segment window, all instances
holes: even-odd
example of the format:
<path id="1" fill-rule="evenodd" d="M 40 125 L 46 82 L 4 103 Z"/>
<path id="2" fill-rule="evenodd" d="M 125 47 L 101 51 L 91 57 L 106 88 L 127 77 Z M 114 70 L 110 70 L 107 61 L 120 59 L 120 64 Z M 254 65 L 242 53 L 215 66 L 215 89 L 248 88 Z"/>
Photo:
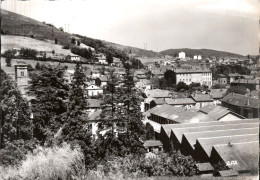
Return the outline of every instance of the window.
<path id="1" fill-rule="evenodd" d="M 24 76 L 24 73 L 25 72 L 21 71 L 21 76 Z"/>

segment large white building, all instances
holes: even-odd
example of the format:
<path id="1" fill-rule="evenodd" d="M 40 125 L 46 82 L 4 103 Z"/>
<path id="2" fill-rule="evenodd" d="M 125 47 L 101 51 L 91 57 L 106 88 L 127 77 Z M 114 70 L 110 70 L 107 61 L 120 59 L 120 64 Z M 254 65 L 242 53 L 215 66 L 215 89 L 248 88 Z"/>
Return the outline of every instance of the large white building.
<path id="1" fill-rule="evenodd" d="M 208 69 L 183 69 L 177 68 L 175 69 L 174 69 L 176 84 L 177 84 L 182 81 L 188 85 L 192 83 L 199 83 L 202 85 L 206 85 L 210 87 L 212 86 L 212 72 Z"/>
<path id="2" fill-rule="evenodd" d="M 180 52 L 179 54 L 179 58 L 184 59 L 185 59 L 186 55 L 185 52 Z"/>

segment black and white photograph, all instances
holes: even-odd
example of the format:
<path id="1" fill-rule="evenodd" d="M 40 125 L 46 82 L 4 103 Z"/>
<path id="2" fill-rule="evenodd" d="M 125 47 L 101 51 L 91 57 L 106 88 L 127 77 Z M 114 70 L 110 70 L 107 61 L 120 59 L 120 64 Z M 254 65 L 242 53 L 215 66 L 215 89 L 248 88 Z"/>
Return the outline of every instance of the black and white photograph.
<path id="1" fill-rule="evenodd" d="M 260 91 L 260 0 L 1 0 L 1 14 L 0 109 L 0 180 L 201 180 L 259 180 L 259 151 Z"/>

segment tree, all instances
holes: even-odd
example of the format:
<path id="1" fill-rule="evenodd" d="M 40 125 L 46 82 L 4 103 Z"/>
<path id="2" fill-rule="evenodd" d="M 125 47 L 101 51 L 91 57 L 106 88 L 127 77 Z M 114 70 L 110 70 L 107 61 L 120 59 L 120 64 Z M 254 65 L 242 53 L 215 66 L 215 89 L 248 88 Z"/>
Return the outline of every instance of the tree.
<path id="1" fill-rule="evenodd" d="M 153 126 L 149 123 L 147 123 L 146 126 L 146 139 L 148 140 L 155 139 L 155 134 Z"/>
<path id="2" fill-rule="evenodd" d="M 55 44 L 58 44 L 58 40 L 59 39 L 55 38 Z"/>
<path id="3" fill-rule="evenodd" d="M 73 38 L 71 38 L 71 42 L 72 44 L 76 44 L 76 40 L 73 36 Z"/>
<path id="4" fill-rule="evenodd" d="M 37 70 L 41 70 L 41 66 L 39 62 L 37 62 L 35 66 L 36 71 Z"/>
<path id="5" fill-rule="evenodd" d="M 113 57 L 109 52 L 106 57 L 106 60 L 108 63 L 109 64 L 113 63 Z"/>
<path id="6" fill-rule="evenodd" d="M 31 129 L 32 127 L 32 123 L 30 118 L 30 114 L 28 105 L 24 99 L 22 97 L 18 88 L 17 87 L 16 83 L 7 75 L 1 69 L 0 84 L 2 88 L 0 90 L 0 103 L 1 107 L 0 112 L 1 110 L 0 121 L 0 149 L 5 146 L 7 142 L 12 142 L 16 140 L 21 139 L 28 140 L 32 138 L 32 133 Z"/>
<path id="7" fill-rule="evenodd" d="M 181 82 L 178 83 L 176 87 L 177 89 L 177 91 L 185 90 L 189 90 L 189 86 L 185 83 L 181 81 Z"/>
<path id="8" fill-rule="evenodd" d="M 64 31 L 63 27 L 60 27 L 59 30 L 63 32 L 64 32 Z"/>
<path id="9" fill-rule="evenodd" d="M 5 58 L 6 64 L 9 68 L 10 66 L 11 68 L 11 63 L 12 59 L 14 56 L 14 52 L 12 50 L 8 50 L 4 52 L 4 56 L 6 59 Z"/>
<path id="10" fill-rule="evenodd" d="M 61 115 L 68 110 L 65 103 L 67 98 L 69 89 L 63 77 L 64 71 L 64 67 L 58 66 L 54 67 L 48 66 L 46 67 L 42 66 L 42 70 L 32 77 L 31 84 L 29 88 L 29 93 L 36 98 L 32 101 L 32 111 L 34 115 L 33 121 L 34 125 L 33 132 L 36 138 L 43 144 L 47 139 L 49 137 L 53 136 L 61 126 L 62 120 Z"/>
<path id="11" fill-rule="evenodd" d="M 55 51 L 53 49 L 52 52 L 53 56 L 55 53 Z"/>
<path id="12" fill-rule="evenodd" d="M 77 46 L 80 46 L 81 43 L 78 39 L 77 42 Z"/>
<path id="13" fill-rule="evenodd" d="M 235 93 L 244 95 L 247 94 L 247 88 L 243 86 L 234 86 L 230 87 L 227 91 L 228 95 L 230 93 Z"/>
<path id="14" fill-rule="evenodd" d="M 92 165 L 94 161 L 92 157 L 95 155 L 94 151 L 92 139 L 91 134 L 86 127 L 87 119 L 87 115 L 85 112 L 87 104 L 85 93 L 85 87 L 86 77 L 82 67 L 77 63 L 75 70 L 72 82 L 69 90 L 67 111 L 63 115 L 64 123 L 62 127 L 62 134 L 64 141 L 74 144 L 78 144 L 84 152 L 85 158 L 85 162 L 88 167 Z"/>
<path id="15" fill-rule="evenodd" d="M 172 70 L 168 70 L 164 73 L 164 77 L 167 81 L 169 87 L 172 87 L 174 83 L 175 84 L 176 83 L 175 74 Z"/>

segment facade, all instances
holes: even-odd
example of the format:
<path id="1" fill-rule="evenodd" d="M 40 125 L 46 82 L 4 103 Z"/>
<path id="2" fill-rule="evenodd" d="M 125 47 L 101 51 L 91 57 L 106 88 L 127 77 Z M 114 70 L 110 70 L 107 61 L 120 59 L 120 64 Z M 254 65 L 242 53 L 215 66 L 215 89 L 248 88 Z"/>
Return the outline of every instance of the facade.
<path id="1" fill-rule="evenodd" d="M 162 152 L 163 150 L 163 143 L 162 145 L 161 141 L 157 140 L 149 140 L 145 142 L 144 145 L 144 146 L 147 151 L 147 152 L 151 152 L 155 153 Z"/>
<path id="2" fill-rule="evenodd" d="M 15 78 L 18 86 L 28 86 L 28 65 L 24 63 L 21 63 L 14 65 L 15 71 Z"/>
<path id="3" fill-rule="evenodd" d="M 180 82 L 183 82 L 187 84 L 188 85 L 192 83 L 200 83 L 201 85 L 205 85 L 211 87 L 212 85 L 212 73 L 210 70 L 206 69 L 183 69 L 175 68 L 174 71 L 175 77 L 173 78 L 177 81 L 174 82 L 177 84 Z"/>
<path id="4" fill-rule="evenodd" d="M 87 94 L 89 97 L 96 96 L 103 94 L 103 89 L 95 85 L 91 85 L 86 88 Z"/>
<path id="5" fill-rule="evenodd" d="M 231 86 L 243 86 L 250 90 L 251 91 L 255 90 L 259 91 L 260 89 L 260 79 L 237 79 L 239 80 L 234 80 L 231 84 Z"/>
<path id="6" fill-rule="evenodd" d="M 67 55 L 66 58 L 66 60 L 76 61 L 80 61 L 80 56 L 74 55 Z"/>
<path id="7" fill-rule="evenodd" d="M 179 54 L 179 58 L 184 59 L 185 59 L 186 55 L 185 52 L 180 52 Z"/>
<path id="8" fill-rule="evenodd" d="M 217 82 L 220 84 L 227 84 L 228 82 L 228 77 L 226 75 L 222 74 L 218 74 L 217 77 Z"/>

